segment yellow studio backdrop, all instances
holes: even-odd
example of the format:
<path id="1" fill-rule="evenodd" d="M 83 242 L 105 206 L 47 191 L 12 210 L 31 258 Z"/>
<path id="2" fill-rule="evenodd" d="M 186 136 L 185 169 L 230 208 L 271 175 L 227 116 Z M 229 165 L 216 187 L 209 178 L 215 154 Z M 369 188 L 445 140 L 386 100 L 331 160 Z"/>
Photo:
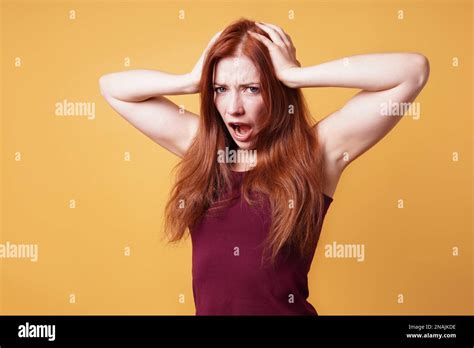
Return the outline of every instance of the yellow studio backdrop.
<path id="1" fill-rule="evenodd" d="M 1 245 L 31 245 L 31 258 L 1 257 L 0 314 L 121 314 L 194 315 L 191 270 L 191 239 L 173 246 L 164 243 L 162 227 L 164 209 L 173 180 L 171 170 L 180 160 L 134 128 L 110 107 L 100 93 L 98 81 L 106 73 L 130 69 L 153 69 L 182 74 L 191 70 L 211 37 L 240 16 L 280 25 L 293 39 L 301 65 L 308 66 L 356 54 L 402 51 L 420 52 L 429 58 L 431 69 L 430 80 L 416 100 L 419 104 L 419 116 L 406 116 L 383 140 L 347 168 L 341 178 L 325 222 L 309 276 L 310 301 L 321 314 L 392 314 L 455 315 L 474 314 L 472 277 L 472 1 L 276 1 L 176 2 L 149 1 L 2 1 L 2 204 Z M 359 90 L 338 88 L 303 88 L 315 121 L 343 106 Z M 325 251 L 336 243 L 364 246 L 364 258 L 329 258 Z M 87 104 L 87 114 L 61 117 L 58 106 L 68 102 Z M 199 114 L 198 94 L 168 98 Z"/>

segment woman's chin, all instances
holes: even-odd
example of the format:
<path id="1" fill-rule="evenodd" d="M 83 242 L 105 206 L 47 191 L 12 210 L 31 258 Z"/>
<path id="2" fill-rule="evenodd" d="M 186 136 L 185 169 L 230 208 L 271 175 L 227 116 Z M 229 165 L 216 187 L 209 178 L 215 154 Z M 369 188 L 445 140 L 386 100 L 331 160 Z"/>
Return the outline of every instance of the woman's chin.
<path id="1" fill-rule="evenodd" d="M 236 141 L 236 143 L 239 148 L 239 149 L 244 150 L 251 150 L 252 148 L 252 143 L 250 142 L 242 142 Z"/>
<path id="2" fill-rule="evenodd" d="M 240 141 L 234 138 L 234 141 L 239 148 L 243 150 L 249 150 L 253 148 L 254 143 L 253 139 L 250 139 L 246 141 Z"/>

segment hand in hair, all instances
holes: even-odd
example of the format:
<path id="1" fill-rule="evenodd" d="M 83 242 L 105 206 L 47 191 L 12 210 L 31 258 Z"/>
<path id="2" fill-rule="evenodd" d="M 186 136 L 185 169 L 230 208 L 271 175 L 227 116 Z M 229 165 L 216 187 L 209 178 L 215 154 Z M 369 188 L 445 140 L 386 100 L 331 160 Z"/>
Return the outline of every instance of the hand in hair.
<path id="1" fill-rule="evenodd" d="M 195 65 L 191 72 L 188 75 L 193 83 L 195 87 L 195 92 L 199 91 L 198 90 L 199 83 L 201 79 L 202 69 L 205 58 L 210 48 L 215 42 L 219 37 L 222 32 L 222 30 L 221 30 L 214 35 L 209 42 L 207 46 L 201 55 L 198 61 Z"/>
<path id="2" fill-rule="evenodd" d="M 291 74 L 291 70 L 302 66 L 296 58 L 296 49 L 294 46 L 290 36 L 284 32 L 281 28 L 273 24 L 260 22 L 256 22 L 257 26 L 269 35 L 271 40 L 264 35 L 257 33 L 253 31 L 249 31 L 249 34 L 260 41 L 268 48 L 277 77 L 285 84 L 288 85 L 289 77 Z"/>

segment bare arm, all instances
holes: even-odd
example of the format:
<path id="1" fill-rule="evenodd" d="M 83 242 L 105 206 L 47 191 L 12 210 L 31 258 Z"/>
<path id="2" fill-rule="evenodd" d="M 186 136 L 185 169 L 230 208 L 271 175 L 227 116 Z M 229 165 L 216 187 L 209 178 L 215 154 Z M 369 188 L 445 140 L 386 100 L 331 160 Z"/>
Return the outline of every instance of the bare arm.
<path id="1" fill-rule="evenodd" d="M 289 68 L 282 74 L 289 78 L 288 83 L 295 88 L 302 87 L 345 87 L 362 89 L 343 106 L 320 121 L 314 127 L 321 141 L 325 157 L 326 165 L 324 169 L 326 178 L 325 191 L 329 196 L 333 195 L 341 175 L 345 168 L 353 161 L 379 142 L 403 118 L 403 113 L 393 113 L 388 105 L 406 105 L 414 101 L 428 80 L 429 74 L 429 63 L 426 57 L 417 53 L 385 53 L 359 55 L 340 59 L 305 68 Z M 385 116 L 383 110 L 388 111 Z"/>
<path id="2" fill-rule="evenodd" d="M 112 73 L 101 76 L 99 82 L 101 93 L 110 105 L 115 110 L 136 128 L 160 145 L 181 157 L 186 153 L 194 138 L 198 128 L 198 115 L 180 108 L 162 95 L 173 95 L 197 93 L 202 70 L 202 65 L 208 50 L 222 32 L 218 32 L 210 41 L 191 72 L 187 74 L 178 75 L 156 70 L 132 70 Z"/>
<path id="3" fill-rule="evenodd" d="M 112 108 L 136 128 L 160 145 L 179 156 L 182 157 L 189 147 L 198 127 L 198 116 L 184 109 L 180 111 L 178 106 L 161 95 L 172 95 L 193 93 L 197 91 L 197 84 L 189 74 L 179 75 L 174 75 L 154 70 L 132 70 L 108 74 L 101 77 L 99 82 L 101 93 Z"/>
<path id="4" fill-rule="evenodd" d="M 405 105 L 414 101 L 428 80 L 429 72 L 429 62 L 423 55 L 412 53 L 386 53 L 361 55 L 345 58 L 294 71 L 292 78 L 295 87 L 302 86 L 323 86 L 359 88 L 363 89 L 354 96 L 342 107 L 321 120 L 314 127 L 321 141 L 326 163 L 324 170 L 326 179 L 325 192 L 332 197 L 344 169 L 353 161 L 379 142 L 385 135 L 389 133 L 402 118 L 404 114 L 394 114 L 387 105 Z M 388 111 L 386 115 L 381 114 L 385 106 Z"/>
<path id="5" fill-rule="evenodd" d="M 305 68 L 292 68 L 285 73 L 288 77 L 289 84 L 295 88 L 302 87 L 346 87 L 363 89 L 343 106 L 320 121 L 316 128 L 324 143 L 325 150 L 327 155 L 341 171 L 350 163 L 378 142 L 399 122 L 403 115 L 393 114 L 389 107 L 387 115 L 382 114 L 383 106 L 413 102 L 428 80 L 429 72 L 429 64 L 427 58 L 417 53 L 381 53 L 360 55 L 344 58 Z"/>
<path id="6" fill-rule="evenodd" d="M 198 81 L 192 81 L 190 74 L 177 75 L 155 70 L 142 70 L 130 70 L 103 75 L 100 79 L 100 86 L 102 94 L 106 94 L 112 97 L 123 101 L 132 102 L 141 102 L 153 96 L 164 95 L 171 95 L 190 94 L 198 92 L 197 85 Z"/>

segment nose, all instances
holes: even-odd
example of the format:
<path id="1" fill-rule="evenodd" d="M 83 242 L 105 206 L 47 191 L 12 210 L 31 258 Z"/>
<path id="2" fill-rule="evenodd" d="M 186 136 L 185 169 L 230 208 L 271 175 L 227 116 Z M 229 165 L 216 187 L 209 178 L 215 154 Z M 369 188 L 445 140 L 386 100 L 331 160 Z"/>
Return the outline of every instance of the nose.
<path id="1" fill-rule="evenodd" d="M 244 111 L 241 98 L 240 93 L 238 93 L 232 92 L 230 98 L 229 103 L 227 108 L 227 112 L 229 115 L 236 116 L 240 115 L 244 113 Z"/>

